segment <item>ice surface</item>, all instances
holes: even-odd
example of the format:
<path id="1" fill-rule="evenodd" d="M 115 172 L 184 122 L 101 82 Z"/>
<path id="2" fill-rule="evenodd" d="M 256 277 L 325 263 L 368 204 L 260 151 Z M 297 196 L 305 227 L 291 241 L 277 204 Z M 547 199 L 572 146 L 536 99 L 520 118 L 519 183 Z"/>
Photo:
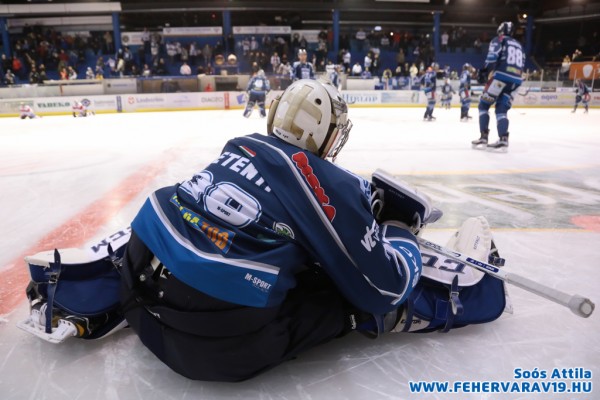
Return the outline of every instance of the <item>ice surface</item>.
<path id="1" fill-rule="evenodd" d="M 159 361 L 127 330 L 97 342 L 72 339 L 58 345 L 50 345 L 16 328 L 16 322 L 27 316 L 23 256 L 55 247 L 81 246 L 126 226 L 151 190 L 188 178 L 214 159 L 228 138 L 264 131 L 265 120 L 255 116 L 244 120 L 241 110 L 99 115 L 90 118 L 48 117 L 34 120 L 0 119 L 0 310 L 0 383 L 0 399 L 228 399 L 600 399 L 600 318 L 597 311 L 590 319 L 578 318 L 567 309 L 511 286 L 514 315 L 505 314 L 494 323 L 463 328 L 446 334 L 394 334 L 373 341 L 354 334 L 312 350 L 252 380 L 236 384 L 196 382 L 177 375 Z M 600 110 L 574 114 L 566 109 L 516 109 L 509 111 L 511 138 L 509 153 L 497 154 L 471 149 L 470 141 L 478 137 L 478 122 L 460 123 L 458 109 L 435 111 L 437 122 L 422 122 L 422 108 L 351 108 L 350 115 L 355 127 L 337 163 L 366 177 L 379 167 L 409 182 L 432 197 L 435 204 L 445 212 L 444 218 L 427 229 L 424 236 L 442 244 L 467 216 L 488 216 L 500 252 L 507 260 L 506 269 L 570 293 L 578 293 L 599 302 L 600 277 L 598 255 L 600 240 Z M 449 393 L 410 394 L 409 381 L 524 381 L 515 378 L 515 369 L 548 371 L 580 367 L 593 373 L 591 394 L 559 393 Z M 6 305 L 17 296 L 21 300 L 14 308 Z M 572 380 L 529 380 L 568 383 Z M 489 138 L 497 140 L 494 128 Z"/>

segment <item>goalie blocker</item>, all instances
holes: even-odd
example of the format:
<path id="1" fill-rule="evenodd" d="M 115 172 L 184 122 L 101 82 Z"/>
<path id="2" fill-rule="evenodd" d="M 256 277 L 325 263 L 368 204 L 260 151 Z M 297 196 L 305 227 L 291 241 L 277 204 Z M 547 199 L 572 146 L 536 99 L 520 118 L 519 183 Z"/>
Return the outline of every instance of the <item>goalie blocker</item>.
<path id="1" fill-rule="evenodd" d="M 468 325 L 490 322 L 498 318 L 506 308 L 509 313 L 511 309 L 504 282 L 430 249 L 421 249 L 423 268 L 421 278 L 403 305 L 394 312 L 374 317 L 374 323 L 370 324 L 365 333 L 376 336 L 386 332 L 428 332 L 437 330 L 443 332 Z M 396 220 L 408 226 L 416 235 L 429 223 L 435 222 L 442 216 L 442 212 L 432 207 L 430 198 L 384 171 L 376 170 L 371 179 L 376 193 L 372 198 L 372 206 L 374 214 L 379 221 Z M 503 263 L 493 246 L 492 236 L 488 222 L 483 216 L 466 220 L 450 240 L 447 247 L 480 260 L 485 260 L 498 265 Z"/>

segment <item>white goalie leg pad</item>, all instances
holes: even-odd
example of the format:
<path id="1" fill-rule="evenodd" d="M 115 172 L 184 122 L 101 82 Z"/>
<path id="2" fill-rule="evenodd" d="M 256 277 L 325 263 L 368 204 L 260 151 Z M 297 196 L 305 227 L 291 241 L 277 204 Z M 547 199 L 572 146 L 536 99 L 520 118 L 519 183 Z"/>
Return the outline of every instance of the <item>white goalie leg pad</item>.
<path id="1" fill-rule="evenodd" d="M 482 281 L 486 274 L 476 269 L 472 268 L 457 260 L 428 248 L 421 249 L 423 264 L 422 277 L 438 283 L 446 286 L 449 290 L 448 302 L 452 307 L 452 313 L 454 317 L 446 319 L 451 322 L 447 330 L 441 324 L 438 315 L 439 308 L 430 309 L 425 305 L 429 302 L 443 300 L 446 295 L 432 294 L 430 286 L 419 286 L 415 289 L 416 297 L 412 297 L 413 303 L 402 308 L 402 314 L 391 332 L 413 332 L 435 330 L 447 331 L 453 326 L 451 321 L 458 321 L 458 326 L 488 320 L 489 314 L 482 318 L 477 310 L 480 306 L 485 309 L 487 304 L 492 304 L 497 312 L 502 313 L 501 303 L 504 303 L 503 311 L 511 313 L 512 309 L 504 283 L 500 283 L 505 289 L 501 292 L 492 288 L 491 292 L 484 291 L 474 300 L 466 296 L 465 314 L 468 318 L 461 317 L 462 311 L 462 299 L 460 292 L 476 286 L 490 288 L 489 281 Z M 450 238 L 446 247 L 474 259 L 487 262 L 492 247 L 493 239 L 489 224 L 485 217 L 474 217 L 466 220 L 456 232 Z M 501 302 L 497 296 L 502 292 L 506 302 Z M 428 297 L 429 301 L 423 302 L 422 297 Z"/>
<path id="2" fill-rule="evenodd" d="M 487 219 L 483 216 L 468 218 L 447 242 L 446 247 L 452 249 L 477 260 L 488 262 L 489 257 L 492 250 L 492 242 L 493 236 Z M 485 274 L 481 271 L 471 268 L 464 268 L 464 276 L 459 274 L 459 284 L 469 286 L 480 281 Z M 423 275 L 431 277 L 433 279 L 440 281 L 439 279 L 432 277 L 438 275 L 444 275 L 440 269 L 424 268 Z M 506 303 L 505 312 L 513 314 L 512 303 L 506 285 L 505 286 Z M 445 282 L 453 277 L 447 276 Z"/>

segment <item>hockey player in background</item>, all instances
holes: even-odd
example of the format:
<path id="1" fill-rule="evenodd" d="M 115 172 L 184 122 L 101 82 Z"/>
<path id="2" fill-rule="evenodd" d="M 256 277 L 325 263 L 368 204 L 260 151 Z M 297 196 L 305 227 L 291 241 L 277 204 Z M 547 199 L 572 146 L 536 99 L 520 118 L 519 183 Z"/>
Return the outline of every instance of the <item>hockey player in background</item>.
<path id="1" fill-rule="evenodd" d="M 374 172 L 372 182 L 333 164 L 348 139 L 352 127 L 346 103 L 331 82 L 306 79 L 293 82 L 270 106 L 266 135 L 256 133 L 229 140 L 219 156 L 190 179 L 153 192 L 133 220 L 127 244 L 116 244 L 106 261 L 110 271 L 121 265 L 117 279 L 121 279 L 121 307 L 127 322 L 148 349 L 177 373 L 192 379 L 215 381 L 239 381 L 251 378 L 314 347 L 356 331 L 373 338 L 388 332 L 443 332 L 463 326 L 496 320 L 506 306 L 503 282 L 469 268 L 462 270 L 457 264 L 437 265 L 447 258 L 429 256 L 425 267 L 416 236 L 427 224 L 440 218 L 423 195 L 387 174 Z M 483 217 L 468 219 L 448 243 L 448 247 L 485 262 L 493 251 L 490 227 Z M 65 286 L 55 280 L 65 278 L 70 266 L 61 264 L 59 249 L 37 274 L 49 270 L 49 285 L 55 285 L 51 296 L 69 299 L 64 292 L 80 283 L 86 265 L 73 265 L 78 281 Z M 27 291 L 31 301 L 39 305 L 47 301 L 34 282 Z M 91 282 L 86 282 L 71 300 L 76 301 L 90 291 Z M 99 301 L 109 291 L 100 290 L 89 298 Z M 52 304 L 45 310 L 47 323 L 52 323 Z M 398 204 L 385 194 L 401 192 Z M 62 308 L 83 309 L 82 305 L 62 304 Z M 28 330 L 39 336 L 45 335 L 40 328 Z M 39 325 L 40 315 L 31 322 Z"/>
<path id="2" fill-rule="evenodd" d="M 72 113 L 73 117 L 87 117 L 87 109 L 83 103 L 78 101 L 74 101 L 72 108 Z"/>
<path id="3" fill-rule="evenodd" d="M 481 77 L 488 75 L 488 79 L 480 99 L 478 108 L 479 112 L 480 138 L 471 142 L 474 147 L 486 146 L 490 149 L 506 150 L 508 146 L 509 128 L 508 112 L 512 106 L 513 94 L 522 83 L 522 73 L 525 61 L 525 57 L 521 44 L 511 36 L 514 30 L 513 22 L 502 22 L 497 29 L 498 36 L 491 40 L 484 66 L 480 72 Z M 494 103 L 497 122 L 497 127 L 499 139 L 496 143 L 488 144 L 489 128 L 489 109 Z"/>
<path id="4" fill-rule="evenodd" d="M 73 117 L 85 117 L 96 114 L 93 111 L 89 110 L 86 104 L 86 101 L 74 101 L 74 103 L 72 107 L 73 113 Z"/>
<path id="5" fill-rule="evenodd" d="M 264 72 L 261 68 L 249 81 L 246 91 L 248 95 L 248 100 L 243 116 L 249 119 L 255 105 L 259 106 L 260 116 L 262 117 L 266 117 L 265 104 L 267 94 L 270 90 L 270 82 L 266 77 Z"/>
<path id="6" fill-rule="evenodd" d="M 589 101 L 591 97 L 590 90 L 580 78 L 575 81 L 575 92 L 576 94 L 574 108 L 571 113 L 575 113 L 579 104 L 579 103 L 583 103 L 584 107 L 584 113 L 588 113 L 589 105 Z"/>
<path id="7" fill-rule="evenodd" d="M 33 110 L 32 107 L 27 104 L 21 101 L 19 110 L 20 114 L 20 119 L 24 119 L 28 118 L 30 119 L 37 118 L 37 116 Z"/>
<path id="8" fill-rule="evenodd" d="M 330 59 L 325 67 L 325 69 L 326 73 L 329 80 L 333 85 L 335 87 L 339 90 L 340 86 L 341 86 L 339 80 L 339 74 L 340 66 L 335 64 L 334 65 Z"/>
<path id="9" fill-rule="evenodd" d="M 303 79 L 315 79 L 313 64 L 307 61 L 307 51 L 304 49 L 298 49 L 298 57 L 299 61 L 294 62 L 292 66 L 291 73 L 291 77 L 292 81 Z"/>
<path id="10" fill-rule="evenodd" d="M 424 121 L 434 121 L 435 119 L 432 114 L 434 110 L 436 102 L 436 89 L 437 71 L 439 68 L 438 64 L 434 62 L 426 71 L 421 78 L 421 84 L 423 88 L 424 93 L 427 100 L 427 104 L 426 109 L 424 115 Z"/>
<path id="11" fill-rule="evenodd" d="M 441 106 L 446 109 L 450 109 L 453 96 L 455 92 L 450 82 L 449 78 L 446 78 L 441 88 Z"/>
<path id="12" fill-rule="evenodd" d="M 464 63 L 460 77 L 459 95 L 461 104 L 461 114 L 460 119 L 462 122 L 466 122 L 472 118 L 468 115 L 470 107 L 471 101 L 471 76 L 472 68 L 469 63 Z"/>

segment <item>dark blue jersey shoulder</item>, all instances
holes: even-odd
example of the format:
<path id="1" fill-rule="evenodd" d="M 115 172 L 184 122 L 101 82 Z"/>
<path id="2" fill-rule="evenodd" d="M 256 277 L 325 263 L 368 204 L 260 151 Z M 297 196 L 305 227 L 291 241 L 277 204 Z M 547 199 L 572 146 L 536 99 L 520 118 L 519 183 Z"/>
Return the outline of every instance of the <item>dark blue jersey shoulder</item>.
<path id="1" fill-rule="evenodd" d="M 296 147 L 272 137 L 255 134 L 229 141 L 218 158 L 190 179 L 180 184 L 158 190 L 150 196 L 132 223 L 132 228 L 150 249 L 175 276 L 198 290 L 220 299 L 243 305 L 265 307 L 280 304 L 289 289 L 295 285 L 295 273 L 309 265 L 317 265 L 325 270 L 348 300 L 366 311 L 384 313 L 398 306 L 402 276 L 390 258 L 381 233 L 370 211 L 370 182 Z"/>

